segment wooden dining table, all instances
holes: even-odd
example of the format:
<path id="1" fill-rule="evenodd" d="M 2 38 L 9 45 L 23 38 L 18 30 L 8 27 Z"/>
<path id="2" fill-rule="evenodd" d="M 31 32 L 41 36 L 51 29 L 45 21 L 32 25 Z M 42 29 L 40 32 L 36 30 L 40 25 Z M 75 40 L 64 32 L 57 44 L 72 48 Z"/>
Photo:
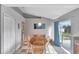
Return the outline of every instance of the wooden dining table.
<path id="1" fill-rule="evenodd" d="M 33 54 L 40 54 L 44 53 L 45 47 L 45 45 L 47 41 L 45 37 L 41 36 L 35 36 L 31 38 L 30 42 L 32 46 Z"/>

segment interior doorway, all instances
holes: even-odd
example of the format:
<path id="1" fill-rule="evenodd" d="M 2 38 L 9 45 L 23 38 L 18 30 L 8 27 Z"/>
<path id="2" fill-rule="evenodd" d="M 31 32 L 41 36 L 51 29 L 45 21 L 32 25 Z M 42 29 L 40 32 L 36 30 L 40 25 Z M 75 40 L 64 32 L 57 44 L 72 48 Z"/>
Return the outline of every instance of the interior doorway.
<path id="1" fill-rule="evenodd" d="M 21 46 L 25 38 L 24 29 L 24 24 L 26 23 L 22 22 L 21 25 L 22 26 L 21 31 Z"/>

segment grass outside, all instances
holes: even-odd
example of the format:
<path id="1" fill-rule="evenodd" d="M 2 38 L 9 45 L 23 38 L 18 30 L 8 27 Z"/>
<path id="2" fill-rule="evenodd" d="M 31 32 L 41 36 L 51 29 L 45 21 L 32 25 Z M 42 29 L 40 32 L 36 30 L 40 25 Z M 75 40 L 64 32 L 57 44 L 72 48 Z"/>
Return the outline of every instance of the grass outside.
<path id="1" fill-rule="evenodd" d="M 69 40 L 70 38 L 70 33 L 63 32 L 62 36 L 63 40 Z"/>
<path id="2" fill-rule="evenodd" d="M 65 37 L 69 37 L 70 35 L 70 33 L 63 32 L 62 36 Z"/>

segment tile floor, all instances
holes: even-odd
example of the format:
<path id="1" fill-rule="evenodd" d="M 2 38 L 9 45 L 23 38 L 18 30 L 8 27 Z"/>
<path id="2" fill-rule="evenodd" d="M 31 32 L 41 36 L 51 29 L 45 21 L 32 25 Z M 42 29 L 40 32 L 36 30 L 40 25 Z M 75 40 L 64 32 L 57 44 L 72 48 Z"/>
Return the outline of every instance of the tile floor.
<path id="1" fill-rule="evenodd" d="M 51 44 L 49 44 L 46 49 L 44 54 L 57 54 L 57 53 Z M 19 49 L 19 50 L 14 53 L 17 54 L 33 54 L 30 52 L 27 53 L 27 50 L 23 50 Z"/>
<path id="2" fill-rule="evenodd" d="M 46 49 L 46 54 L 57 54 L 57 53 L 51 44 L 50 43 Z"/>

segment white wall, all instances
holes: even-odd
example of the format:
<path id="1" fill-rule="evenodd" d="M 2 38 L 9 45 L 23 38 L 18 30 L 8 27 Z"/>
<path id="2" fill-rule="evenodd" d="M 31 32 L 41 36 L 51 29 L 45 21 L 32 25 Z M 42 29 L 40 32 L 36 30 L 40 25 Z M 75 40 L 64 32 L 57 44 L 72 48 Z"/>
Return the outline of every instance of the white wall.
<path id="1" fill-rule="evenodd" d="M 18 46 L 20 46 L 21 40 L 21 22 L 26 20 L 18 13 L 12 9 L 8 7 L 2 6 L 2 17 L 1 21 L 2 19 L 1 24 L 1 29 L 2 27 L 1 32 L 2 30 L 1 37 L 2 37 L 1 40 L 1 53 L 13 53 Z M 18 29 L 18 22 L 20 25 L 20 29 Z"/>
<path id="2" fill-rule="evenodd" d="M 53 33 L 54 35 L 54 30 L 52 29 L 54 29 L 53 25 L 53 21 L 47 19 L 41 18 L 26 18 L 26 28 L 25 26 L 26 30 L 26 35 L 29 35 L 27 36 L 31 35 L 30 36 L 32 35 L 37 33 L 41 33 L 46 35 L 48 36 L 51 35 L 49 36 L 53 38 L 54 37 Z M 46 25 L 46 29 L 34 29 L 34 23 L 41 23 L 39 22 L 47 24 Z M 50 34 L 49 32 L 50 30 Z"/>

